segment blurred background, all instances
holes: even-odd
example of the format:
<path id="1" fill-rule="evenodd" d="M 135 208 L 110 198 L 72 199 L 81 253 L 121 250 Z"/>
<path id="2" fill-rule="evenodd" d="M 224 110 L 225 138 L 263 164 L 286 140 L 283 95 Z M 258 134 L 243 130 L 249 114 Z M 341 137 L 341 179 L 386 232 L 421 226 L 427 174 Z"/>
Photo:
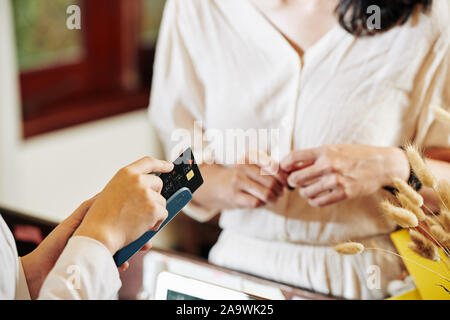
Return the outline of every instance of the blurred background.
<path id="1" fill-rule="evenodd" d="M 100 191 L 118 169 L 145 155 L 164 158 L 158 139 L 148 121 L 147 110 L 151 85 L 153 61 L 165 0 L 3 0 L 9 11 L 0 22 L 1 47 L 8 62 L 6 72 L 0 80 L 5 94 L 0 107 L 0 206 L 40 219 L 54 223 L 62 221 L 80 204 Z M 209 246 L 213 244 L 218 233 L 216 225 L 199 225 L 186 216 L 180 216 L 154 241 L 154 246 L 183 251 L 206 257 Z M 69 5 L 78 5 L 81 10 L 81 30 L 69 30 L 65 24 L 70 15 L 66 12 Z M 181 228 L 190 228 L 191 232 L 177 232 Z"/>

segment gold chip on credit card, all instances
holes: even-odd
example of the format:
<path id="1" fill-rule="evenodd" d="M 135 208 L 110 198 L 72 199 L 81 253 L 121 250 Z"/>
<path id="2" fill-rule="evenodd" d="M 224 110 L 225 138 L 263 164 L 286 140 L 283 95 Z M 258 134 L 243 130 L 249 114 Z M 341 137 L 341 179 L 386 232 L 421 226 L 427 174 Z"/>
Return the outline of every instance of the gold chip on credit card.
<path id="1" fill-rule="evenodd" d="M 192 170 L 188 172 L 186 176 L 188 181 L 190 181 L 194 176 L 194 171 Z"/>

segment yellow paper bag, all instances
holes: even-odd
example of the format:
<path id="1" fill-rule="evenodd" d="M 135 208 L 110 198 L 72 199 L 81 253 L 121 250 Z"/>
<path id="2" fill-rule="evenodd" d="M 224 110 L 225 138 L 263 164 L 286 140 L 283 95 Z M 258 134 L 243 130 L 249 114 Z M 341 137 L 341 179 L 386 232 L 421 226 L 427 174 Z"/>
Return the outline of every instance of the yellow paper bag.
<path id="1" fill-rule="evenodd" d="M 404 229 L 391 234 L 391 238 L 399 254 L 405 258 L 403 260 L 410 274 L 413 278 L 418 290 L 418 292 L 424 300 L 450 300 L 450 293 L 447 292 L 446 289 L 450 290 L 450 282 L 443 278 L 450 279 L 449 261 L 444 252 L 440 248 L 439 251 L 442 261 L 438 262 L 423 258 L 408 248 L 408 243 L 411 241 L 408 230 Z"/>
<path id="2" fill-rule="evenodd" d="M 409 291 L 401 295 L 393 297 L 386 299 L 387 300 L 422 300 L 422 298 L 417 288 L 413 290 Z"/>

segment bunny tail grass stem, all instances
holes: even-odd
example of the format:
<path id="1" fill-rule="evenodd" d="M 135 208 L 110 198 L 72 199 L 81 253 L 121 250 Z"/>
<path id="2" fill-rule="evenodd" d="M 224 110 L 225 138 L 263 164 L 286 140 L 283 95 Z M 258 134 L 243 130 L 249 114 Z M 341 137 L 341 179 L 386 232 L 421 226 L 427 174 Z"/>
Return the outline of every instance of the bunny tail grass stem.
<path id="1" fill-rule="evenodd" d="M 437 224 L 442 226 L 443 227 L 442 223 L 439 218 L 439 216 L 435 213 L 428 207 L 424 204 L 423 207 L 424 208 L 428 211 L 428 213 L 434 217 L 436 221 L 435 221 Z"/>
<path id="2" fill-rule="evenodd" d="M 450 182 L 449 182 L 445 180 L 442 180 L 438 182 L 437 193 L 438 193 L 441 204 L 441 208 L 443 207 L 448 210 L 450 209 Z"/>
<path id="3" fill-rule="evenodd" d="M 446 247 L 431 234 L 431 232 L 430 232 L 423 227 L 419 225 L 418 228 L 424 232 L 440 247 L 448 258 L 450 255 L 450 253 Z"/>
<path id="4" fill-rule="evenodd" d="M 437 196 L 439 200 L 442 207 L 440 208 L 444 207 L 446 210 L 450 210 L 449 209 L 447 205 L 446 202 L 442 196 L 439 192 L 435 192 L 437 193 Z"/>
<path id="5" fill-rule="evenodd" d="M 412 169 L 424 186 L 434 189 L 437 187 L 437 181 L 432 172 L 426 164 L 417 146 L 411 144 L 406 147 L 406 154 L 409 161 Z"/>
<path id="6" fill-rule="evenodd" d="M 437 217 L 437 215 L 425 204 L 423 204 L 423 208 L 425 208 L 428 212 L 429 213 L 434 216 Z"/>
<path id="7" fill-rule="evenodd" d="M 405 257 L 401 256 L 401 255 L 391 251 L 385 249 L 377 248 L 365 248 L 365 250 L 373 250 L 391 254 L 401 258 L 417 265 L 433 273 L 448 282 L 450 282 L 450 279 L 447 278 L 439 273 L 436 272 L 430 269 L 415 261 Z"/>

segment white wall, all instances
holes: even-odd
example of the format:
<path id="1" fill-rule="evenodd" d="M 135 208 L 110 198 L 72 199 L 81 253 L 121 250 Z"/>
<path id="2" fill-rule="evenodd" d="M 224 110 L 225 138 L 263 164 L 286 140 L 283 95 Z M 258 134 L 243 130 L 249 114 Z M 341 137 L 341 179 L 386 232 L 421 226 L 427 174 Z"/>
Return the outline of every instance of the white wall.
<path id="1" fill-rule="evenodd" d="M 10 182 L 15 176 L 17 147 L 20 141 L 20 131 L 19 92 L 17 80 L 16 64 L 16 57 L 14 47 L 14 35 L 12 26 L 10 2 L 6 0 L 0 0 L 0 196 L 8 197 L 15 194 L 14 186 Z"/>
<path id="2" fill-rule="evenodd" d="M 30 213 L 55 221 L 59 221 L 65 218 L 78 204 L 98 193 L 118 169 L 146 155 L 161 157 L 161 151 L 158 140 L 149 124 L 145 111 L 139 111 L 44 135 L 26 141 L 19 146 L 17 169 L 17 177 L 14 183 L 19 187 L 16 196 L 9 200 L 15 207 Z"/>

